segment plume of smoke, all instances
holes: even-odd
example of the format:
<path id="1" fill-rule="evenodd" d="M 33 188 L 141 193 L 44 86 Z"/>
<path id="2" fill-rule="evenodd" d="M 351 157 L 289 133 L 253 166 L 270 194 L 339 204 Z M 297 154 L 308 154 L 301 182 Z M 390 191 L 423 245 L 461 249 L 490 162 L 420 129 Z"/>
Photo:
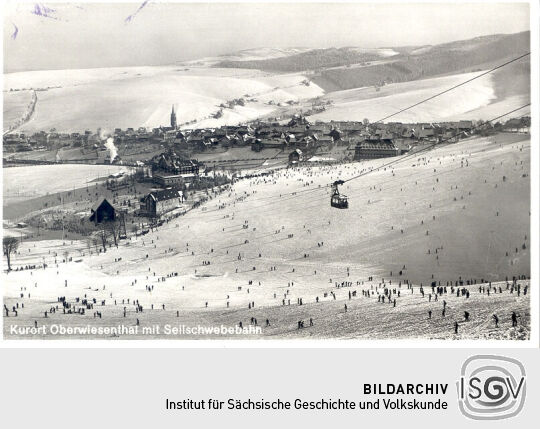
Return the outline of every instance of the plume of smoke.
<path id="1" fill-rule="evenodd" d="M 114 144 L 114 140 L 112 137 L 108 137 L 105 143 L 105 147 L 108 149 L 110 157 L 110 162 L 112 163 L 117 156 L 118 152 L 116 147 Z"/>
<path id="2" fill-rule="evenodd" d="M 112 137 L 110 132 L 104 129 L 100 128 L 97 129 L 97 134 L 101 142 L 105 141 L 104 144 L 109 153 L 110 159 L 111 164 L 117 156 L 118 155 L 118 151 L 115 145 L 114 144 L 114 138 Z"/>
<path id="3" fill-rule="evenodd" d="M 112 135 L 111 134 L 109 131 L 108 131 L 104 129 L 100 128 L 97 129 L 97 134 L 99 138 L 100 141 L 104 141 L 105 140 Z"/>

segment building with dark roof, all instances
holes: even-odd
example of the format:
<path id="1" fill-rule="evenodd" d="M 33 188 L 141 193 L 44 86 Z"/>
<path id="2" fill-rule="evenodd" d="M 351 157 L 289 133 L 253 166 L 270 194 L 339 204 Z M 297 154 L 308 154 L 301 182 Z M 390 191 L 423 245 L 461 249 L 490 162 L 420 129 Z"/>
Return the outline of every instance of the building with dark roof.
<path id="1" fill-rule="evenodd" d="M 433 139 L 435 136 L 434 130 L 431 128 L 422 128 L 415 131 L 415 135 L 418 140 L 426 140 Z"/>
<path id="2" fill-rule="evenodd" d="M 195 159 L 186 159 L 180 156 L 173 151 L 170 150 L 154 157 L 150 161 L 153 170 L 157 173 L 162 172 L 171 175 L 193 174 L 198 176 L 200 165 Z"/>
<path id="3" fill-rule="evenodd" d="M 297 149 L 290 153 L 288 158 L 290 164 L 295 164 L 299 162 L 303 161 L 303 154 L 301 150 L 299 149 Z"/>
<path id="4" fill-rule="evenodd" d="M 104 198 L 102 198 L 91 207 L 91 213 L 90 220 L 96 224 L 108 221 L 114 221 L 116 218 L 116 211 L 115 207 Z"/>
<path id="5" fill-rule="evenodd" d="M 180 207 L 183 201 L 183 195 L 181 191 L 174 189 L 164 189 L 166 190 L 154 191 L 145 196 L 140 210 L 147 216 L 152 217 L 158 217 L 170 211 Z"/>

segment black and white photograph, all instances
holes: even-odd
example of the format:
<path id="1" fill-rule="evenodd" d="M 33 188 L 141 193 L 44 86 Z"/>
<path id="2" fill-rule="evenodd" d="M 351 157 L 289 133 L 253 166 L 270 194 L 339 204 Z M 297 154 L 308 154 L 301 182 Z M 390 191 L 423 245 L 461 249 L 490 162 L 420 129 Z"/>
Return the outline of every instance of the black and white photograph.
<path id="1" fill-rule="evenodd" d="M 531 223 L 538 223 L 533 201 L 538 199 L 537 160 L 531 156 L 531 129 L 537 126 L 536 94 L 532 100 L 530 4 L 515 2 L 392 3 L 368 2 L 189 3 L 147 0 L 128 2 L 44 2 L 8 1 L 3 4 L 3 93 L 2 256 L 3 339 L 29 342 L 131 341 L 253 343 L 302 344 L 419 341 L 423 344 L 491 342 L 514 345 L 536 341 L 538 284 L 531 280 L 531 257 L 538 242 L 531 235 Z"/>

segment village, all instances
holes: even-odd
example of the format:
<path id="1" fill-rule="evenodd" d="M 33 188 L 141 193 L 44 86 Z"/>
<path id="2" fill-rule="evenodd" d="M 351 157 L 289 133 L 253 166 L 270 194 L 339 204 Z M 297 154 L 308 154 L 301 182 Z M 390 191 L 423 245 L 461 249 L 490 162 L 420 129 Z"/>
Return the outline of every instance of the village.
<path id="1" fill-rule="evenodd" d="M 182 215 L 230 189 L 231 184 L 243 177 L 263 175 L 275 170 L 300 166 L 329 165 L 397 156 L 439 144 L 455 143 L 472 135 L 487 136 L 501 132 L 526 133 L 530 126 L 530 117 L 513 118 L 504 122 L 462 121 L 457 122 L 404 124 L 398 122 L 378 123 L 346 121 L 338 122 L 312 122 L 298 114 L 285 124 L 257 121 L 249 124 L 211 129 L 182 130 L 178 126 L 173 105 L 170 116 L 170 125 L 156 128 L 149 132 L 142 128 L 115 129 L 110 135 L 104 131 L 65 134 L 54 132 L 42 132 L 29 136 L 11 133 L 4 135 L 4 166 L 72 164 L 103 164 L 125 166 L 126 170 L 111 175 L 100 182 L 88 184 L 83 188 L 46 196 L 34 201 L 30 211 L 25 205 L 24 216 L 12 216 L 8 207 L 6 219 L 11 219 L 22 237 L 37 238 L 45 231 L 61 231 L 61 238 L 87 238 L 100 252 L 132 234 L 143 234 L 167 220 Z M 61 159 L 58 155 L 63 148 L 71 151 L 73 158 Z M 134 148 L 137 156 L 129 155 L 126 148 Z M 234 151 L 234 158 L 221 156 Z M 40 154 L 40 157 L 28 157 L 27 154 Z M 75 153 L 86 157 L 77 159 Z"/>
<path id="2" fill-rule="evenodd" d="M 503 131 L 526 132 L 530 126 L 530 117 L 513 118 L 506 121 L 493 123 L 467 120 L 454 122 L 420 123 L 383 122 L 372 123 L 366 118 L 361 122 L 349 121 L 311 122 L 301 114 L 295 114 L 290 121 L 263 122 L 258 120 L 245 124 L 223 126 L 219 128 L 199 129 L 180 129 L 177 123 L 174 105 L 171 111 L 169 126 L 163 126 L 149 130 L 142 127 L 138 128 L 116 129 L 111 132 L 99 129 L 94 133 L 89 130 L 79 133 L 61 133 L 53 129 L 32 134 L 10 132 L 3 135 L 4 164 L 17 163 L 77 162 L 82 163 L 120 163 L 134 166 L 147 162 L 156 154 L 163 152 L 164 148 L 173 149 L 187 159 L 202 154 L 209 162 L 218 166 L 228 162 L 210 159 L 212 154 L 218 154 L 233 148 L 248 148 L 255 152 L 269 149 L 278 151 L 281 156 L 298 150 L 302 151 L 302 158 L 306 160 L 320 153 L 327 153 L 336 147 L 343 149 L 336 155 L 338 161 L 345 159 L 356 160 L 401 155 L 417 144 L 457 140 L 471 134 L 475 125 L 482 125 L 481 131 L 482 135 Z M 110 137 L 115 148 L 113 153 L 106 147 Z"/>

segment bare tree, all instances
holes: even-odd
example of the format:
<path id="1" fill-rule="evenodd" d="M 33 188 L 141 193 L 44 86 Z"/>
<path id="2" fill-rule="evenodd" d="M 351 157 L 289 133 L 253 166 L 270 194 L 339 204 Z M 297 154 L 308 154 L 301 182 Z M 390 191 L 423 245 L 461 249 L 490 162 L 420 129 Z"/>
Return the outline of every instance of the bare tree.
<path id="1" fill-rule="evenodd" d="M 112 238 L 113 238 L 114 244 L 115 246 L 119 245 L 117 243 L 119 236 L 120 230 L 120 226 L 118 222 L 116 221 L 110 221 L 105 223 L 105 227 Z"/>
<path id="2" fill-rule="evenodd" d="M 106 253 L 107 240 L 108 236 L 108 232 L 105 228 L 101 228 L 99 232 L 99 237 L 100 237 L 104 253 L 105 251 Z"/>
<path id="3" fill-rule="evenodd" d="M 11 254 L 15 252 L 17 249 L 19 245 L 19 241 L 17 238 L 13 237 L 4 237 L 3 240 L 3 251 L 5 256 L 6 256 L 8 267 L 8 271 L 11 271 Z"/>
<path id="4" fill-rule="evenodd" d="M 40 233 L 40 228 L 43 221 L 41 216 L 40 215 L 37 219 L 37 234 L 39 237 Z"/>

